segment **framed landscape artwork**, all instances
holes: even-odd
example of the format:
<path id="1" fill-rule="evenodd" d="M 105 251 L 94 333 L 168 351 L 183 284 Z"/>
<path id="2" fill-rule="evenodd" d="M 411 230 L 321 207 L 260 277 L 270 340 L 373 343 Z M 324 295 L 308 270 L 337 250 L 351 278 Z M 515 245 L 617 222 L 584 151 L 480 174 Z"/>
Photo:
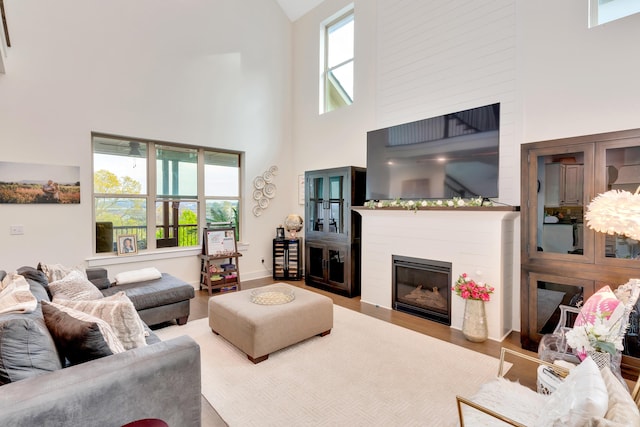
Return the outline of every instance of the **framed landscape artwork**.
<path id="1" fill-rule="evenodd" d="M 29 204 L 80 204 L 80 168 L 76 166 L 67 166 L 9 162 L 0 161 L 0 203 Z"/>

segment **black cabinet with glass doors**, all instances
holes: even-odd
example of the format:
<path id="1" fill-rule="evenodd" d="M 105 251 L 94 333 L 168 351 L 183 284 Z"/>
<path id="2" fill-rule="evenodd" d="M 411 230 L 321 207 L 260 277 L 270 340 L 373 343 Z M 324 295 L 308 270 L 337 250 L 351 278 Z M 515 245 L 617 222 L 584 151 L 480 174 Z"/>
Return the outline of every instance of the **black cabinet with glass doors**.
<path id="1" fill-rule="evenodd" d="M 613 289 L 633 278 L 640 277 L 640 243 L 623 235 L 598 233 L 587 227 L 585 216 L 590 201 L 599 194 L 612 190 L 636 191 L 640 185 L 640 129 L 523 144 L 521 152 L 522 185 L 521 190 L 521 342 L 523 347 L 535 351 L 541 336 L 552 331 L 559 317 L 559 305 L 577 305 L 607 284 Z M 631 326 L 625 340 L 625 349 L 623 353 L 623 366 L 640 370 L 640 307 L 636 306 L 630 320 Z"/>
<path id="2" fill-rule="evenodd" d="M 321 288 L 350 297 L 360 295 L 360 276 L 361 216 L 356 212 L 351 210 L 351 206 L 362 206 L 365 200 L 366 169 L 352 166 L 305 172 L 305 280 L 308 285 Z"/>

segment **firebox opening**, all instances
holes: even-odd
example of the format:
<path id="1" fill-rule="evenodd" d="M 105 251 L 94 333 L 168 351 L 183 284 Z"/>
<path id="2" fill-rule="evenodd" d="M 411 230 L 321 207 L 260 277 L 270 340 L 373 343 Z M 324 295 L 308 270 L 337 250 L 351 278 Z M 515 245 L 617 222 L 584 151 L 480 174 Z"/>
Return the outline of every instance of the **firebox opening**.
<path id="1" fill-rule="evenodd" d="M 449 262 L 392 255 L 393 306 L 395 310 L 404 312 L 451 326 L 451 270 L 452 264 Z"/>

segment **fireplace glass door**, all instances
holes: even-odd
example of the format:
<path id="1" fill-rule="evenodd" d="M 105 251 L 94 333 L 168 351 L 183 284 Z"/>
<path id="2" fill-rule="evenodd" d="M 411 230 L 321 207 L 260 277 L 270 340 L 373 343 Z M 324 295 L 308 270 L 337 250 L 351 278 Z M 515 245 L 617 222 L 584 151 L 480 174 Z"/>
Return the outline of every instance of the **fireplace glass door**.
<path id="1" fill-rule="evenodd" d="M 430 260 L 394 255 L 392 259 L 393 265 L 393 276 L 392 280 L 393 292 L 393 309 L 402 311 L 449 325 L 451 324 L 451 263 L 434 260 Z"/>

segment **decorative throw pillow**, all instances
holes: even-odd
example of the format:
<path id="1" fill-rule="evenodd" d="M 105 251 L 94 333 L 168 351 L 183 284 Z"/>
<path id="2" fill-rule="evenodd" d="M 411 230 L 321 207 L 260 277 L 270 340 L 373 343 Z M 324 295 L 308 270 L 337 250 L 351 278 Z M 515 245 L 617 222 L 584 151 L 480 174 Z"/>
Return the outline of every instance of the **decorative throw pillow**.
<path id="1" fill-rule="evenodd" d="M 72 271 L 62 279 L 51 282 L 48 287 L 54 301 L 57 299 L 82 300 L 93 300 L 103 298 L 103 294 L 81 273 L 76 271 Z"/>
<path id="2" fill-rule="evenodd" d="M 598 316 L 604 319 L 610 320 L 611 323 L 614 323 L 620 319 L 624 313 L 624 306 L 616 296 L 609 286 L 605 286 L 589 297 L 582 307 L 574 323 L 574 327 L 594 325 Z M 587 357 L 585 352 L 578 352 L 578 355 L 582 361 Z"/>
<path id="3" fill-rule="evenodd" d="M 568 374 L 564 382 L 552 393 L 540 412 L 540 416 L 536 422 L 535 426 L 543 427 L 552 426 L 582 427 L 588 425 L 589 418 L 598 417 L 604 417 L 608 408 L 608 393 L 604 381 L 596 364 L 589 356 Z"/>
<path id="4" fill-rule="evenodd" d="M 46 325 L 54 340 L 61 356 L 66 357 L 72 365 L 78 364 L 95 359 L 126 351 L 109 325 L 104 321 L 98 318 L 76 310 L 51 302 L 42 301 L 42 309 Z"/>
<path id="5" fill-rule="evenodd" d="M 627 389 L 612 372 L 608 366 L 601 370 L 601 374 L 608 392 L 609 398 L 608 410 L 605 416 L 606 420 L 619 423 L 626 426 L 640 426 L 640 412 Z"/>
<path id="6" fill-rule="evenodd" d="M 118 273 L 115 277 L 115 285 L 122 285 L 137 282 L 152 280 L 156 279 L 160 279 L 162 276 L 161 272 L 155 268 L 151 267 L 152 268 L 146 268 L 124 272 Z"/>
<path id="7" fill-rule="evenodd" d="M 107 322 L 118 337 L 123 346 L 126 350 L 139 347 L 146 345 L 144 325 L 133 304 L 123 291 L 121 291 L 113 295 L 97 300 L 78 301 L 66 300 L 56 300 L 55 302 L 66 307 L 81 311 L 88 314 L 99 318 Z"/>
<path id="8" fill-rule="evenodd" d="M 60 369 L 62 365 L 54 342 L 46 326 L 41 312 L 39 310 L 26 314 L 5 314 L 0 317 L 0 385 L 21 380 Z"/>
<path id="9" fill-rule="evenodd" d="M 37 300 L 30 291 L 30 287 L 26 279 L 22 276 L 15 273 L 11 273 L 6 275 L 0 284 L 0 314 L 11 313 L 29 313 L 34 311 L 37 307 Z"/>
<path id="10" fill-rule="evenodd" d="M 82 267 L 70 267 L 64 266 L 60 264 L 50 264 L 38 263 L 37 269 L 44 272 L 49 282 L 51 282 L 62 279 L 70 273 L 74 271 L 78 272 L 86 278 L 86 275 Z"/>

